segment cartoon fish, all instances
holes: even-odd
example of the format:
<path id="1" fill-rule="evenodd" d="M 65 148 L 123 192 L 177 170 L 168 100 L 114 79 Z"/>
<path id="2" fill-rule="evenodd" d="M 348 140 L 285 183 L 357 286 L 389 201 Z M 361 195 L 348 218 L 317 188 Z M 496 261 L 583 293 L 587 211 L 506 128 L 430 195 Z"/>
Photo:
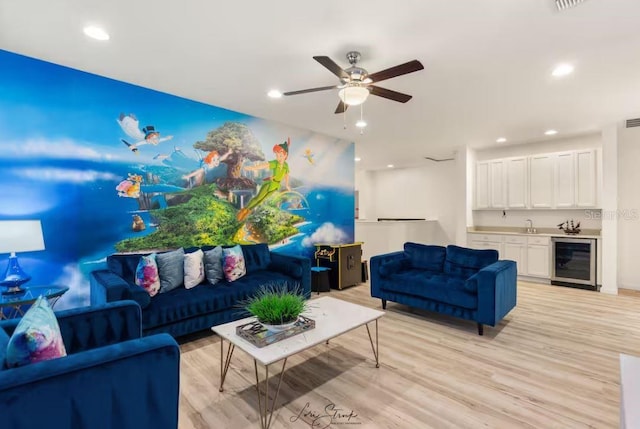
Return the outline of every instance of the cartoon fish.
<path id="1" fill-rule="evenodd" d="M 131 143 L 123 139 L 120 140 L 134 153 L 138 152 L 138 147 L 143 145 L 150 144 L 155 146 L 164 141 L 171 140 L 174 136 L 168 136 L 160 138 L 160 132 L 156 130 L 153 125 L 148 125 L 141 129 L 139 127 L 139 122 L 134 114 L 128 114 L 120 113 L 119 119 L 117 121 L 121 128 L 127 136 L 135 140 L 135 142 Z"/>
<path id="2" fill-rule="evenodd" d="M 304 153 L 302 156 L 308 160 L 310 164 L 314 165 L 314 158 L 313 160 L 314 155 L 311 150 L 312 149 L 306 148 L 308 149 L 305 149 Z"/>

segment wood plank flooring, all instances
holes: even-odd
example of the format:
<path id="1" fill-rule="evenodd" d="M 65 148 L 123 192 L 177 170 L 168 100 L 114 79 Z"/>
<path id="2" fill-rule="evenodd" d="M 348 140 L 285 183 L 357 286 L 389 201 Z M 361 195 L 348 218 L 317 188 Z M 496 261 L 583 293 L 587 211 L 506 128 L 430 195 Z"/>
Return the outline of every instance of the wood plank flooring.
<path id="1" fill-rule="evenodd" d="M 387 313 L 380 321 L 380 369 L 376 368 L 366 329 L 362 327 L 289 359 L 283 381 L 272 428 L 489 428 L 617 428 L 619 424 L 619 352 L 640 356 L 640 295 L 614 296 L 576 289 L 519 282 L 517 307 L 495 328 L 485 327 L 485 336 L 478 336 L 475 323 L 413 309 L 394 303 L 388 303 Z M 223 393 L 218 392 L 220 373 L 220 345 L 218 336 L 206 334 L 182 342 L 180 429 L 205 428 L 260 428 L 253 361 L 239 349 L 234 352 Z M 341 291 L 333 290 L 327 295 L 374 308 L 380 308 L 380 300 L 370 298 L 368 283 Z M 270 393 L 275 391 L 281 363 L 270 366 Z"/>

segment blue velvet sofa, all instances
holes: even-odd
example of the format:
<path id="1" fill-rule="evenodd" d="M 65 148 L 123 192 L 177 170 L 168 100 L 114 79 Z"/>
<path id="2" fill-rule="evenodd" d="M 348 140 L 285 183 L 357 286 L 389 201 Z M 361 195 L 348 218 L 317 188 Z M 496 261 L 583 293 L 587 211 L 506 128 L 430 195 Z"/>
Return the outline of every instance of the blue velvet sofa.
<path id="1" fill-rule="evenodd" d="M 498 260 L 498 252 L 494 250 L 476 250 L 450 245 L 446 247 L 406 242 L 402 251 L 372 257 L 370 262 L 371 270 L 371 296 L 382 299 L 382 307 L 386 309 L 386 302 L 391 301 L 417 308 L 442 313 L 477 322 L 479 335 L 483 335 L 483 325 L 495 326 L 516 305 L 517 293 L 517 267 L 514 261 Z"/>
<path id="2" fill-rule="evenodd" d="M 78 308 L 56 313 L 67 354 L 68 356 L 9 369 L 4 367 L 4 350 L 0 351 L 0 427 L 10 429 L 32 429 L 37 428 L 60 429 L 137 429 L 141 428 L 176 429 L 178 424 L 180 350 L 175 340 L 167 334 L 142 337 L 140 307 L 133 301 L 122 301 L 101 306 Z M 5 345 L 20 319 L 0 321 L 0 343 Z"/>
<path id="3" fill-rule="evenodd" d="M 210 285 L 205 280 L 202 284 L 189 289 L 182 287 L 150 297 L 146 291 L 134 283 L 135 273 L 141 254 L 120 254 L 112 255 L 107 258 L 107 270 L 95 270 L 90 274 L 91 304 L 97 305 L 107 302 L 130 299 L 136 301 L 142 309 L 142 327 L 144 335 L 164 332 L 176 337 L 208 329 L 213 326 L 242 318 L 247 316 L 240 307 L 238 303 L 254 294 L 262 285 L 273 282 L 286 283 L 289 288 L 297 287 L 306 297 L 310 297 L 311 281 L 311 264 L 308 258 L 271 252 L 266 244 L 241 245 L 248 274 L 231 283 L 223 280 L 215 285 Z M 184 249 L 186 254 L 199 248 Z M 214 246 L 206 246 L 203 250 L 211 250 Z"/>

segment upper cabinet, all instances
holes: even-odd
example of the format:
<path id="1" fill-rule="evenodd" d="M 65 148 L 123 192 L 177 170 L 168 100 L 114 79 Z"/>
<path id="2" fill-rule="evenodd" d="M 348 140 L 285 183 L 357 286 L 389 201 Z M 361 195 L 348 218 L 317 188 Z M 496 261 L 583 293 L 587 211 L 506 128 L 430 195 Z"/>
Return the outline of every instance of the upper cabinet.
<path id="1" fill-rule="evenodd" d="M 530 208 L 537 209 L 598 208 L 597 181 L 597 151 L 593 149 L 582 150 L 482 161 L 476 163 L 476 185 L 475 192 L 476 198 L 475 209 L 526 209 Z"/>

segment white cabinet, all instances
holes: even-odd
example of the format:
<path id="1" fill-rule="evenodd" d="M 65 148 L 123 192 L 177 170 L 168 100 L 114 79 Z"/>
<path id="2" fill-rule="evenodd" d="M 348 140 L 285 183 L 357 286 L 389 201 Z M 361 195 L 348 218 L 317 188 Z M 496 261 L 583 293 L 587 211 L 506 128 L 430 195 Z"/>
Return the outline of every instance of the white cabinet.
<path id="1" fill-rule="evenodd" d="M 519 157 L 517 158 L 511 158 L 506 160 L 506 181 L 507 195 L 506 206 L 509 208 L 526 208 L 528 204 L 528 161 L 526 157 Z"/>
<path id="2" fill-rule="evenodd" d="M 489 162 L 478 162 L 476 165 L 476 182 L 475 186 L 476 192 L 475 203 L 475 207 L 479 209 L 489 208 Z"/>
<path id="3" fill-rule="evenodd" d="M 530 157 L 530 208 L 551 208 L 553 204 L 554 159 L 550 154 L 538 155 Z"/>
<path id="4" fill-rule="evenodd" d="M 499 255 L 499 258 L 501 258 L 502 252 L 502 246 L 503 236 L 496 234 L 481 234 L 469 233 L 467 237 L 469 247 L 475 249 L 492 249 L 498 251 Z"/>
<path id="5" fill-rule="evenodd" d="M 506 207 L 506 189 L 505 182 L 506 178 L 505 165 L 505 160 L 492 160 L 489 165 L 490 171 L 490 208 L 502 208 Z"/>
<path id="6" fill-rule="evenodd" d="M 574 207 L 575 197 L 574 187 L 575 181 L 575 156 L 574 152 L 567 152 L 555 154 L 555 171 L 554 192 L 555 208 L 569 208 Z"/>
<path id="7" fill-rule="evenodd" d="M 527 238 L 523 236 L 504 236 L 504 251 L 502 255 L 502 259 L 511 260 L 515 261 L 517 264 L 517 271 L 519 275 L 523 275 L 527 273 Z"/>
<path id="8" fill-rule="evenodd" d="M 578 207 L 597 207 L 597 203 L 596 160 L 597 152 L 594 150 L 585 150 L 581 151 L 576 151 L 575 155 L 576 161 L 576 167 L 575 205 Z"/>
<path id="9" fill-rule="evenodd" d="M 536 277 L 550 278 L 550 261 L 551 257 L 550 246 L 550 237 L 527 237 L 527 268 L 526 275 Z"/>

